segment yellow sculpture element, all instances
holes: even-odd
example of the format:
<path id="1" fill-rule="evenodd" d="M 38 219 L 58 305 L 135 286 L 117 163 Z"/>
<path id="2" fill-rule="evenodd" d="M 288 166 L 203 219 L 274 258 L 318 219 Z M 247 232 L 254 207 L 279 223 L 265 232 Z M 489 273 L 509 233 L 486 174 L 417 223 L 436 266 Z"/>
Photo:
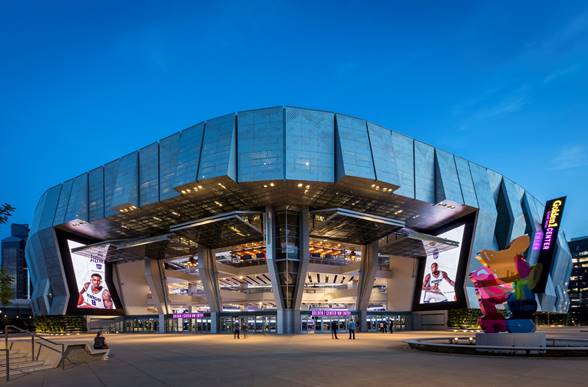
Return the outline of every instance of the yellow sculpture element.
<path id="1" fill-rule="evenodd" d="M 504 282 L 509 283 L 513 282 L 519 278 L 516 269 L 514 257 L 518 255 L 522 255 L 528 248 L 530 244 L 530 239 L 528 235 L 522 235 L 513 240 L 508 248 L 504 250 L 494 251 L 496 250 L 482 250 L 476 258 L 486 267 L 491 267 L 498 278 Z"/>

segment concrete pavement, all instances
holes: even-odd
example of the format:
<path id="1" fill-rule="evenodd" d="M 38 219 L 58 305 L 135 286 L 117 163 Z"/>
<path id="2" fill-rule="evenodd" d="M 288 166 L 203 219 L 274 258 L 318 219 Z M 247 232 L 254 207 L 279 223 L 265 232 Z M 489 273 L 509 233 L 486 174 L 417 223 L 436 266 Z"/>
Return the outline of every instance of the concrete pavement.
<path id="1" fill-rule="evenodd" d="M 145 334 L 123 335 L 106 335 L 114 356 L 110 361 L 92 361 L 76 360 L 77 364 L 67 363 L 66 370 L 55 369 L 27 376 L 10 382 L 10 386 L 85 386 L 177 386 L 181 385 L 226 386 L 388 386 L 392 385 L 407 386 L 437 385 L 442 386 L 498 386 L 502 385 L 533 386 L 586 385 L 585 370 L 587 358 L 520 358 L 489 356 L 472 356 L 422 352 L 410 350 L 402 341 L 409 338 L 451 335 L 456 333 L 422 332 L 384 334 L 358 334 L 356 341 L 350 341 L 342 331 L 339 340 L 333 340 L 326 334 L 286 336 L 265 335 L 249 335 L 247 339 L 235 340 L 229 335 L 159 335 Z M 548 334 L 567 335 L 588 338 L 588 334 L 563 330 L 550 330 Z M 80 336 L 58 338 L 60 340 L 79 340 Z"/>

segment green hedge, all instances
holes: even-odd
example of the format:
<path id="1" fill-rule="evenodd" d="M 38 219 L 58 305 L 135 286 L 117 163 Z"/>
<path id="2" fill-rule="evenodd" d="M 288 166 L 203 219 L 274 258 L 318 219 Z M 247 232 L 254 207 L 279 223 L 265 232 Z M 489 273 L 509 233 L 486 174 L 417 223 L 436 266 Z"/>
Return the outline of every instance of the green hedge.
<path id="1" fill-rule="evenodd" d="M 86 332 L 87 329 L 85 316 L 39 316 L 34 319 L 35 328 L 36 332 L 43 333 L 50 333 L 54 334 L 67 333 Z"/>

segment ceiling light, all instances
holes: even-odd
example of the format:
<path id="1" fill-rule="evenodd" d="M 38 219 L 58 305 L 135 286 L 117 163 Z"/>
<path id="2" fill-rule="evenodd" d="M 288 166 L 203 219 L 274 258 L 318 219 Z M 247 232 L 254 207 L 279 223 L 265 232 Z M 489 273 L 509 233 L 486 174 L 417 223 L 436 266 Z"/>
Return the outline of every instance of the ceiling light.
<path id="1" fill-rule="evenodd" d="M 204 188 L 200 185 L 196 186 L 199 187 L 197 188 L 201 190 Z"/>
<path id="2" fill-rule="evenodd" d="M 299 183 L 296 185 L 300 188 L 303 187 L 303 183 Z"/>
<path id="3" fill-rule="evenodd" d="M 214 201 L 214 203 L 218 205 L 220 207 L 222 207 L 224 205 L 218 201 Z"/>
<path id="4" fill-rule="evenodd" d="M 270 184 L 271 187 L 274 187 L 275 185 L 272 181 Z"/>
<path id="5" fill-rule="evenodd" d="M 266 184 L 263 185 L 264 188 L 268 188 L 268 185 Z"/>
<path id="6" fill-rule="evenodd" d="M 309 161 L 305 162 L 305 166 L 309 166 L 311 164 L 308 162 Z"/>

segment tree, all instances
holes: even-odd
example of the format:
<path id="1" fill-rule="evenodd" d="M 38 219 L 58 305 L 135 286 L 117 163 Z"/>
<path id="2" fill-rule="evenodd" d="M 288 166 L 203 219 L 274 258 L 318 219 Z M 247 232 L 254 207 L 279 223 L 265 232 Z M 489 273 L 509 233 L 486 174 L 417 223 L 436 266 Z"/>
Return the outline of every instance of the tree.
<path id="1" fill-rule="evenodd" d="M 5 305 L 9 305 L 14 296 L 14 294 L 12 286 L 14 282 L 13 276 L 6 272 L 2 266 L 0 269 L 0 304 Z"/>
<path id="2" fill-rule="evenodd" d="M 7 223 L 9 217 L 11 216 L 15 209 L 14 207 L 7 203 L 5 203 L 0 206 L 0 224 L 4 224 Z"/>
<path id="3" fill-rule="evenodd" d="M 0 267 L 0 304 L 5 305 L 10 304 L 12 297 L 13 299 L 14 294 L 12 286 L 14 282 L 13 276 L 8 273 L 4 270 L 4 267 Z M 7 223 L 8 219 L 12 214 L 15 209 L 14 207 L 7 203 L 5 203 L 0 206 L 0 224 L 3 224 Z"/>

